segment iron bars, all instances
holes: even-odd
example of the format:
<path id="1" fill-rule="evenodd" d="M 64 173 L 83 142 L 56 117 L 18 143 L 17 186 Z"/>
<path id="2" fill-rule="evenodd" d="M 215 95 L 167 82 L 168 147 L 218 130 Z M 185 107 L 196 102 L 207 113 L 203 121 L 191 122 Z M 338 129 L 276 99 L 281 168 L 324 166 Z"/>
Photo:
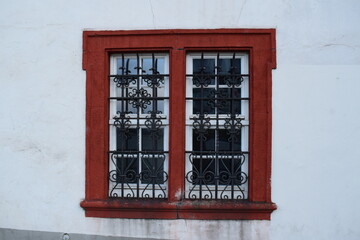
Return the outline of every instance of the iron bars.
<path id="1" fill-rule="evenodd" d="M 110 137 L 109 166 L 109 196 L 123 198 L 167 198 L 167 190 L 168 140 L 168 85 L 169 81 L 168 68 L 168 56 L 164 54 L 138 54 L 116 54 L 111 57 L 110 93 L 109 101 L 110 111 Z"/>
<path id="2" fill-rule="evenodd" d="M 248 161 L 249 157 L 248 146 L 249 118 L 249 88 L 248 55 L 244 53 L 190 53 L 187 57 L 187 108 L 186 171 L 185 176 L 186 186 L 185 197 L 191 199 L 247 199 L 248 169 Z"/>

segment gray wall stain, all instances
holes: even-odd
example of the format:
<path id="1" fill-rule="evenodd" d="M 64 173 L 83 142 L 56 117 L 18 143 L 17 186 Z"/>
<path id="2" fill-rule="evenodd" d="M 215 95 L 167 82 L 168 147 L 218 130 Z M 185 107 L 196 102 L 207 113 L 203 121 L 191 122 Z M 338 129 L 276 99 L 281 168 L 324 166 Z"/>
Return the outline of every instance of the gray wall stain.
<path id="1" fill-rule="evenodd" d="M 143 238 L 121 237 L 108 236 L 92 235 L 72 233 L 49 232 L 41 231 L 19 230 L 14 229 L 0 228 L 0 240 L 57 240 L 146 240 L 167 240 L 165 239 Z"/>

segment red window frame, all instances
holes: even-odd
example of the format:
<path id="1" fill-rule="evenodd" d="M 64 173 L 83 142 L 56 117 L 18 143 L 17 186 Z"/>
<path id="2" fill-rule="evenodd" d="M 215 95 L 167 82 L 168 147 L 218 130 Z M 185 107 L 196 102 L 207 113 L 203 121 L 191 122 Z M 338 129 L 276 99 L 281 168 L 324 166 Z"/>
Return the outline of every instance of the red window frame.
<path id="1" fill-rule="evenodd" d="M 275 34 L 275 29 L 216 29 L 212 30 L 149 30 L 127 31 L 83 31 L 83 68 L 86 72 L 86 187 L 85 198 L 81 203 L 87 217 L 133 218 L 184 219 L 270 219 L 271 212 L 276 209 L 276 205 L 271 201 L 271 129 L 272 69 L 276 69 Z M 249 197 L 245 200 L 184 200 L 185 148 L 185 75 L 186 53 L 191 51 L 243 51 L 249 53 L 250 91 L 250 126 L 249 148 L 250 152 L 249 169 Z M 109 165 L 108 156 L 109 142 L 108 109 L 110 54 L 125 52 L 169 52 L 170 84 L 170 97 L 169 176 L 168 199 L 114 199 L 108 197 L 108 173 Z"/>

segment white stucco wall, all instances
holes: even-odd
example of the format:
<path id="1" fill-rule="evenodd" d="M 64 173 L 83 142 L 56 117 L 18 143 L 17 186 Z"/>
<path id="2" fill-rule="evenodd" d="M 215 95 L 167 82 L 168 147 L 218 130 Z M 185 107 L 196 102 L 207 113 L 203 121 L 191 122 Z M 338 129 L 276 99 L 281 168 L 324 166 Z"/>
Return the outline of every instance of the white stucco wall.
<path id="1" fill-rule="evenodd" d="M 291 0 L 215 1 L 174 0 L 72 1 L 35 1 L 1 1 L 0 11 L 0 228 L 95 234 L 119 236 L 182 239 L 263 239 L 280 240 L 284 239 L 348 240 L 360 238 L 360 207 L 357 201 L 360 197 L 360 106 L 360 28 L 360 0 L 313 0 L 295 1 Z M 169 29 L 175 28 L 277 28 L 277 69 L 273 71 L 273 140 L 272 199 L 278 206 L 270 221 L 125 220 L 115 219 L 85 218 L 79 203 L 84 197 L 85 129 L 85 73 L 82 69 L 82 30 Z"/>

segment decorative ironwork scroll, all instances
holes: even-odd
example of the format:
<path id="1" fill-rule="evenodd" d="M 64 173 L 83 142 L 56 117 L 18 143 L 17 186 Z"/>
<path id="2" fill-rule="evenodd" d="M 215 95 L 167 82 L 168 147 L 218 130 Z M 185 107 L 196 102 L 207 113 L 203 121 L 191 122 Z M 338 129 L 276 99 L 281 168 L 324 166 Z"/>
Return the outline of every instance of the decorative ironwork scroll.
<path id="1" fill-rule="evenodd" d="M 201 53 L 191 59 L 193 73 L 185 75 L 191 80 L 192 96 L 185 99 L 192 102 L 192 109 L 188 109 L 191 122 L 191 129 L 192 138 L 186 140 L 191 142 L 191 150 L 187 149 L 187 171 L 185 175 L 186 186 L 185 197 L 189 199 L 246 199 L 248 178 L 247 173 L 249 151 L 244 148 L 246 137 L 241 135 L 248 130 L 248 115 L 244 108 L 248 108 L 249 100 L 248 89 L 243 89 L 243 81 L 249 81 L 249 74 L 243 74 L 241 70 L 241 58 L 234 53 L 205 53 Z"/>
<path id="2" fill-rule="evenodd" d="M 165 89 L 169 79 L 169 75 L 164 73 L 164 55 L 150 54 L 122 54 L 112 58 L 116 60 L 115 66 L 117 66 L 116 73 L 109 76 L 111 93 L 109 98 L 110 114 L 110 127 L 114 130 L 110 132 L 110 136 L 109 167 L 109 197 L 128 198 L 167 198 L 167 182 L 168 178 L 167 169 L 167 163 L 168 151 L 166 151 L 165 141 L 166 135 L 165 130 L 168 124 L 166 104 L 163 103 L 169 99 Z"/>

